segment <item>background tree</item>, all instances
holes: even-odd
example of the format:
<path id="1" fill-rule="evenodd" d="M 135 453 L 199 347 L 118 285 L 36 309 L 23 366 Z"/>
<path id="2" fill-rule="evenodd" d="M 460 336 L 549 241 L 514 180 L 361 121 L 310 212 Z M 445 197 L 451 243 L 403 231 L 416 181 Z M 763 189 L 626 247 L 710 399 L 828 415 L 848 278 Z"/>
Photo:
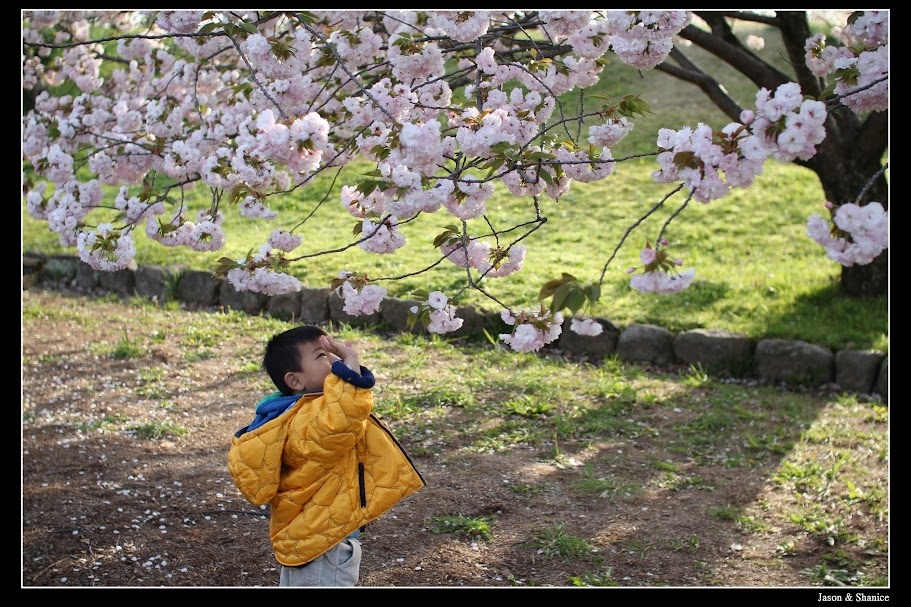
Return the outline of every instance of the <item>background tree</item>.
<path id="1" fill-rule="evenodd" d="M 807 11 L 775 11 L 773 15 L 747 11 L 726 12 L 694 11 L 696 15 L 709 26 L 708 30 L 691 23 L 681 30 L 679 36 L 721 59 L 752 81 L 757 87 L 772 90 L 796 78 L 803 94 L 823 99 L 827 84 L 825 80 L 814 75 L 807 65 L 805 46 L 807 40 L 813 35 Z M 825 123 L 826 137 L 817 147 L 816 155 L 809 159 L 794 159 L 795 163 L 811 170 L 817 174 L 828 201 L 866 203 L 876 200 L 888 209 L 888 183 L 882 171 L 882 160 L 889 146 L 889 110 L 857 112 L 844 104 L 831 109 Z M 738 120 L 743 109 L 727 92 L 720 82 L 700 68 L 695 61 L 689 58 L 685 47 L 677 44 L 666 61 L 656 66 L 657 70 L 698 86 L 714 104 L 733 120 Z M 734 32 L 737 21 L 759 23 L 778 29 L 793 72 L 788 74 L 767 62 L 742 42 Z M 841 267 L 841 285 L 846 293 L 857 296 L 885 294 L 888 288 L 888 248 L 868 264 Z"/>

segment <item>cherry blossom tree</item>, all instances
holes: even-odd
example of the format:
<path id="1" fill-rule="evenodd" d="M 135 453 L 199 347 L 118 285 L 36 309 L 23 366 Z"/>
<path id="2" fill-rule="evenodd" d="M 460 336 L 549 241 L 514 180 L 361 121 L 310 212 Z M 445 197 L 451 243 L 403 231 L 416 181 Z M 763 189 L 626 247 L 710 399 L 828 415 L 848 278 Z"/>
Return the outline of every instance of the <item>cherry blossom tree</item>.
<path id="1" fill-rule="evenodd" d="M 695 11 L 695 15 L 708 27 L 685 26 L 677 36 L 724 61 L 761 88 L 774 90 L 792 80 L 798 82 L 803 95 L 823 99 L 852 91 L 859 91 L 844 97 L 841 104 L 829 106 L 829 116 L 824 123 L 826 134 L 811 157 L 796 157 L 792 162 L 809 169 L 817 175 L 828 201 L 863 206 L 864 212 L 878 215 L 881 222 L 887 221 L 883 211 L 888 208 L 888 184 L 881 165 L 889 143 L 888 98 L 888 21 L 886 12 L 850 15 L 847 22 L 836 23 L 832 35 L 812 34 L 807 11 Z M 855 261 L 848 261 L 841 254 L 842 250 L 865 248 L 862 242 L 837 241 L 840 236 L 830 234 L 826 222 L 820 221 L 810 227 L 814 239 L 825 244 L 832 258 L 843 264 L 841 286 L 846 293 L 857 296 L 886 294 L 888 287 L 888 251 L 874 247 Z M 690 57 L 686 46 L 677 44 L 667 59 L 655 69 L 699 87 L 712 102 L 732 120 L 737 120 L 743 110 L 727 92 L 722 83 L 704 70 Z M 735 36 L 735 26 L 740 23 L 758 23 L 769 27 L 780 36 L 795 75 L 786 74 L 761 58 L 754 50 L 765 41 L 754 36 Z M 849 11 L 830 11 L 835 19 Z M 874 201 L 881 203 L 868 208 L 864 205 Z"/>
<path id="2" fill-rule="evenodd" d="M 608 52 L 643 71 L 661 67 L 669 56 L 681 61 L 673 43 L 680 36 L 700 41 L 690 11 L 675 11 L 211 11 L 185 11 L 24 11 L 23 16 L 23 90 L 30 103 L 23 117 L 23 193 L 29 215 L 42 220 L 91 267 L 107 272 L 125 268 L 135 256 L 133 232 L 138 229 L 164 246 L 215 252 L 224 248 L 226 212 L 277 224 L 266 241 L 242 259 L 223 258 L 216 271 L 238 289 L 278 295 L 302 288 L 289 267 L 305 257 L 334 251 L 300 253 L 307 210 L 275 212 L 276 201 L 312 184 L 317 175 L 365 158 L 374 168 L 369 178 L 338 186 L 339 212 L 350 214 L 360 226 L 350 245 L 381 256 L 409 245 L 407 224 L 421 214 L 449 214 L 452 223 L 432 241 L 440 261 L 465 269 L 466 288 L 477 289 L 502 309 L 501 318 L 513 330 L 499 338 L 517 351 L 534 351 L 561 335 L 565 312 L 572 316 L 570 330 L 594 336 L 602 327 L 585 313 L 599 298 L 602 279 L 585 284 L 569 273 L 542 286 L 537 304 L 524 307 L 501 301 L 482 286 L 481 278 L 501 280 L 523 268 L 527 236 L 546 222 L 546 201 L 563 197 L 573 184 L 608 179 L 622 159 L 610 149 L 626 136 L 649 106 L 633 95 L 587 114 L 572 115 L 560 101 L 561 95 L 597 84 Z M 836 40 L 806 34 L 803 47 L 798 79 L 762 79 L 752 108 L 729 108 L 732 122 L 718 130 L 704 124 L 659 130 L 652 179 L 671 188 L 659 206 L 674 198 L 707 204 L 752 183 L 768 159 L 810 163 L 845 123 L 844 112 L 885 113 L 888 107 L 888 11 L 855 12 Z M 826 215 L 808 218 L 808 234 L 846 268 L 870 263 L 888 249 L 887 200 L 873 200 L 886 168 L 878 165 L 852 192 L 827 189 Z M 696 272 L 671 255 L 661 236 L 641 250 L 641 268 L 631 268 L 631 287 L 643 292 L 676 293 L 690 286 Z M 361 270 L 341 269 L 330 287 L 342 297 L 348 315 L 376 313 L 388 291 Z M 421 290 L 410 317 L 437 334 L 461 327 L 451 294 Z M 488 222 L 486 204 L 497 187 L 528 200 L 529 221 L 502 229 Z M 184 194 L 198 187 L 210 192 L 206 208 L 192 208 Z M 712 15 L 712 32 L 726 32 Z"/>

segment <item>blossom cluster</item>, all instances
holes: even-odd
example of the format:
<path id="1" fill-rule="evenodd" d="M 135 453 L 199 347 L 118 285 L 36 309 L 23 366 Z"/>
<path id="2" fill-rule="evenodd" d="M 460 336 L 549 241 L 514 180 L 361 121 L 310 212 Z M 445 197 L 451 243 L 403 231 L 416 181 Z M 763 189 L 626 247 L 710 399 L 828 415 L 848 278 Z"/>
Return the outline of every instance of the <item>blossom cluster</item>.
<path id="1" fill-rule="evenodd" d="M 227 262 L 226 278 L 237 291 L 250 291 L 273 295 L 278 295 L 299 291 L 302 285 L 298 279 L 277 269 L 282 268 L 287 264 L 284 253 L 294 251 L 301 243 L 303 239 L 280 228 L 276 228 L 268 237 L 266 243 L 260 245 L 256 251 L 232 264 Z"/>
<path id="2" fill-rule="evenodd" d="M 657 144 L 662 151 L 656 156 L 660 168 L 651 174 L 656 182 L 682 181 L 697 201 L 705 203 L 725 196 L 732 188 L 749 186 L 762 171 L 765 160 L 771 156 L 786 162 L 799 158 L 805 161 L 815 155 L 815 146 L 825 138 L 824 123 L 828 114 L 822 102 L 802 98 L 799 84 L 791 82 L 779 86 L 774 93 L 762 87 L 756 94 L 756 111 L 746 110 L 741 114 L 741 122 L 732 122 L 717 132 L 701 122 L 694 130 L 687 126 L 680 130 L 660 129 Z"/>
<path id="3" fill-rule="evenodd" d="M 175 10 L 126 12 L 30 10 L 23 20 L 23 88 L 45 85 L 22 120 L 22 152 L 38 180 L 23 179 L 24 206 L 97 270 L 111 271 L 128 266 L 135 253 L 132 231 L 138 228 L 162 245 L 208 252 L 224 248 L 227 201 L 246 219 L 278 222 L 267 242 L 243 259 L 222 261 L 220 270 L 236 289 L 276 294 L 299 290 L 301 283 L 288 272 L 288 253 L 300 246 L 306 223 L 269 200 L 311 185 L 321 172 L 344 167 L 359 155 L 375 166 L 357 185 L 341 185 L 340 205 L 360 223 L 356 244 L 367 253 L 390 254 L 407 245 L 403 227 L 418 214 L 444 213 L 464 227 L 434 243 L 444 259 L 469 271 L 469 278 L 501 278 L 522 270 L 527 251 L 520 238 L 505 244 L 487 220 L 487 205 L 499 187 L 518 197 L 539 198 L 561 199 L 576 181 L 586 183 L 608 178 L 617 166 L 612 150 L 633 128 L 632 113 L 601 112 L 601 121 L 565 141 L 550 131 L 559 96 L 597 84 L 609 50 L 637 69 L 650 69 L 664 61 L 692 14 L 678 10 L 539 10 L 535 18 L 559 53 L 549 57 L 507 45 L 516 24 L 529 15 L 503 11 L 325 10 L 298 14 Z M 659 131 L 657 183 L 683 182 L 696 200 L 704 203 L 751 184 L 767 158 L 808 160 L 815 154 L 827 115 L 822 102 L 803 99 L 797 83 L 757 93 L 756 108 L 717 132 L 704 125 Z M 826 46 L 820 38 L 807 41 L 807 62 L 817 75 L 834 74 L 844 103 L 860 109 L 879 109 L 888 83 L 871 84 L 888 73 L 888 14 L 869 10 L 844 29 L 844 47 Z M 507 312 L 516 329 L 501 338 L 518 350 L 536 349 L 558 336 L 563 316 Z M 343 270 L 332 284 L 350 315 L 375 313 L 387 291 L 360 274 Z M 693 269 L 678 275 L 668 264 L 645 263 L 645 273 L 630 278 L 633 289 L 673 293 L 691 284 Z M 436 290 L 419 309 L 441 333 L 458 328 L 449 300 Z M 145 36 L 121 35 L 105 48 L 89 39 L 95 23 L 130 33 L 142 17 Z M 183 193 L 199 184 L 213 193 L 204 209 L 190 208 Z M 590 318 L 578 318 L 570 329 L 590 336 L 601 327 Z M 43 44 L 51 38 L 64 46 L 58 52 Z M 46 88 L 59 86 L 67 92 L 53 96 Z M 450 83 L 469 82 L 456 94 Z M 853 234 L 843 249 L 864 239 Z M 492 229 L 481 234 L 471 221 Z M 113 209 L 118 225 L 103 215 Z M 106 205 L 105 191 L 117 192 Z"/>
<path id="4" fill-rule="evenodd" d="M 679 292 L 689 287 L 695 276 L 695 270 L 691 268 L 681 273 L 676 271 L 676 266 L 683 266 L 682 258 L 671 259 L 666 252 L 669 242 L 663 238 L 654 249 L 647 243 L 640 253 L 640 260 L 643 265 L 643 272 L 635 275 L 636 267 L 629 268 L 628 272 L 633 275 L 630 281 L 631 288 L 643 293 L 671 294 Z"/>
<path id="5" fill-rule="evenodd" d="M 343 311 L 347 314 L 352 316 L 369 315 L 379 312 L 381 304 L 387 293 L 386 289 L 375 284 L 371 284 L 365 275 L 353 272 L 342 270 L 339 274 L 332 291 L 338 294 L 343 300 Z"/>
<path id="6" fill-rule="evenodd" d="M 580 335 L 591 336 L 595 336 L 599 335 L 603 332 L 604 328 L 602 324 L 596 320 L 590 317 L 573 317 L 571 321 L 571 330 Z"/>
<path id="7" fill-rule="evenodd" d="M 807 232 L 810 237 L 826 249 L 828 257 L 844 266 L 849 267 L 857 264 L 861 265 L 869 263 L 888 247 L 888 213 L 879 202 L 871 202 L 863 206 L 851 203 L 836 206 L 827 201 L 826 206 L 831 212 L 831 222 L 816 214 L 812 215 L 807 221 Z"/>
<path id="8" fill-rule="evenodd" d="M 456 315 L 456 310 L 447 297 L 441 291 L 433 291 L 428 294 L 426 300 L 410 308 L 410 313 L 415 320 L 423 323 L 430 333 L 443 334 L 455 331 L 462 327 L 464 320 Z"/>
<path id="9" fill-rule="evenodd" d="M 499 339 L 512 347 L 514 351 L 523 352 L 537 351 L 545 345 L 555 341 L 562 333 L 563 316 L 561 312 L 552 313 L 542 306 L 540 310 L 521 310 L 517 312 L 506 310 L 501 311 L 501 318 L 508 325 L 513 327 L 512 333 L 499 334 Z"/>
<path id="10" fill-rule="evenodd" d="M 865 11 L 841 31 L 842 45 L 835 46 L 827 44 L 825 35 L 821 33 L 814 35 L 805 42 L 806 65 L 818 77 L 824 78 L 831 75 L 836 83 L 833 93 L 840 97 L 841 102 L 856 112 L 881 111 L 888 109 L 889 93 L 888 79 L 889 67 L 888 11 Z"/>
<path id="11" fill-rule="evenodd" d="M 476 269 L 481 277 L 499 278 L 508 276 L 522 269 L 527 250 L 525 244 L 514 244 L 505 248 L 493 245 L 486 241 L 462 236 L 454 231 L 447 231 L 440 237 L 438 246 L 444 258 L 458 267 Z"/>

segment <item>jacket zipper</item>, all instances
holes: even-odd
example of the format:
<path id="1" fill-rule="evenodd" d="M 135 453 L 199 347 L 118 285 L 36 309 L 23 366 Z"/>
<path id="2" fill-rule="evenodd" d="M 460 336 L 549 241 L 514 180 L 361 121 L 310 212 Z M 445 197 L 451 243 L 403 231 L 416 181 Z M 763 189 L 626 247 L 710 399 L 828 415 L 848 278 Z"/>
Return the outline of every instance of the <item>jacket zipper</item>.
<path id="1" fill-rule="evenodd" d="M 365 470 L 363 462 L 359 461 L 358 464 L 358 478 L 361 507 L 366 509 L 367 503 L 365 477 Z M 367 532 L 366 531 L 367 524 L 363 524 L 359 529 L 361 533 Z"/>

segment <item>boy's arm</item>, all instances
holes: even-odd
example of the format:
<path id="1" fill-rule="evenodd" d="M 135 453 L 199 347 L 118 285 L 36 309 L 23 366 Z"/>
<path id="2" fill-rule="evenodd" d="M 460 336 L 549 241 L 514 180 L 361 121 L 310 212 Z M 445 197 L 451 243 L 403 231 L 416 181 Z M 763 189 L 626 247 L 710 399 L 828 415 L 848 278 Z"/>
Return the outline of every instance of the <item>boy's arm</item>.
<path id="1" fill-rule="evenodd" d="M 336 360 L 332 366 L 332 374 L 346 382 L 359 388 L 370 389 L 375 385 L 375 378 L 370 370 L 365 367 L 361 366 L 359 372 L 354 370 L 349 367 L 341 360 Z"/>
<path id="2" fill-rule="evenodd" d="M 374 375 L 364 367 L 361 373 L 351 370 L 340 360 L 335 360 L 332 371 L 325 381 L 323 393 L 305 407 L 291 422 L 286 444 L 298 453 L 300 478 L 314 482 L 351 451 L 367 429 L 369 415 L 373 409 L 374 403 L 371 389 L 375 383 Z"/>

